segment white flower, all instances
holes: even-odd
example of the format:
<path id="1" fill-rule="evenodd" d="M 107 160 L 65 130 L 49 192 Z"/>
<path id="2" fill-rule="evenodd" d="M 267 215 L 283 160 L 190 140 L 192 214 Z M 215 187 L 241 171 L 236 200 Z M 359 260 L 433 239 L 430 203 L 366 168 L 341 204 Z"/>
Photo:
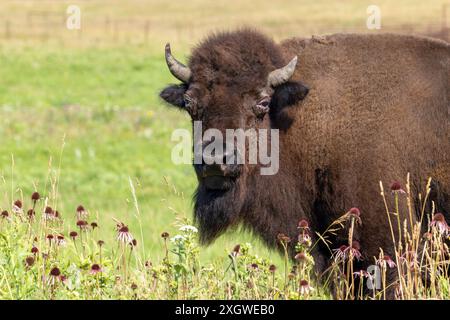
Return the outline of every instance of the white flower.
<path id="1" fill-rule="evenodd" d="M 182 235 L 176 235 L 169 240 L 173 243 L 175 243 L 184 242 L 186 239 L 186 237 Z"/>
<path id="2" fill-rule="evenodd" d="M 181 227 L 180 226 L 179 230 L 185 232 L 187 232 L 198 233 L 198 229 L 196 227 L 189 225 L 185 225 Z"/>

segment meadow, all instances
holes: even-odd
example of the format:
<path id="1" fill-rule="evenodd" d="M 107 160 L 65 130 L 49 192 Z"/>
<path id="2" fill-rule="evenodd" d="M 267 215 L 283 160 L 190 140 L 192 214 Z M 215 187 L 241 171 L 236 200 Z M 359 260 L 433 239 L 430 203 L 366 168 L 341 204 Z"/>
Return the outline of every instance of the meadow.
<path id="1" fill-rule="evenodd" d="M 209 31 L 233 28 L 244 24 L 258 27 L 277 39 L 292 36 L 309 36 L 317 32 L 364 31 L 367 1 L 337 2 L 330 4 L 326 1 L 242 1 L 232 5 L 225 1 L 191 1 L 182 6 L 164 1 L 115 1 L 107 3 L 98 1 L 80 1 L 84 19 L 81 31 L 67 31 L 61 21 L 68 1 L 5 1 L 0 4 L 0 16 L 12 22 L 0 37 L 0 210 L 13 214 L 13 203 L 19 199 L 24 205 L 23 219 L 31 204 L 30 197 L 33 192 L 40 192 L 38 219 L 33 227 L 16 217 L 9 222 L 0 221 L 0 229 L 8 244 L 5 248 L 21 248 L 11 257 L 18 268 L 0 273 L 0 298 L 163 298 L 230 297 L 204 291 L 196 295 L 181 290 L 133 293 L 133 288 L 121 295 L 120 287 L 113 286 L 115 269 L 125 278 L 122 248 L 116 244 L 117 221 L 124 222 L 136 236 L 138 256 L 130 259 L 130 265 L 140 270 L 137 274 L 146 278 L 145 261 L 150 261 L 181 281 L 184 273 L 167 263 L 166 240 L 160 236 L 164 232 L 177 235 L 181 225 L 191 225 L 192 195 L 196 186 L 196 178 L 191 165 L 173 165 L 170 155 L 173 144 L 170 133 L 177 128 L 191 128 L 187 115 L 167 107 L 158 99 L 158 92 L 166 84 L 175 82 L 167 70 L 163 55 L 164 44 L 170 40 L 177 57 L 186 57 L 190 48 Z M 201 263 L 210 274 L 206 279 L 214 279 L 214 272 L 222 272 L 229 267 L 231 253 L 238 243 L 244 247 L 241 270 L 247 275 L 246 266 L 256 263 L 265 268 L 255 281 L 270 282 L 269 265 L 273 263 L 279 268 L 285 264 L 283 255 L 265 248 L 258 239 L 241 230 L 232 230 L 208 248 L 194 246 L 195 234 L 187 234 L 191 248 L 185 257 L 193 253 L 196 258 L 188 262 L 190 281 L 195 281 L 192 262 Z M 85 276 L 92 291 L 80 296 L 78 290 L 67 290 L 59 295 L 56 291 L 41 290 L 31 291 L 14 287 L 22 276 L 31 283 L 49 271 L 60 258 L 64 272 L 76 272 L 74 265 L 90 274 L 89 269 L 99 257 L 98 239 L 105 241 L 108 260 L 103 263 L 110 272 L 107 280 Z M 406 24 L 424 32 L 439 19 L 444 1 L 380 1 L 386 23 L 392 30 Z M 28 276 L 25 260 L 33 243 L 29 230 L 35 230 L 40 248 L 48 246 L 47 233 L 64 234 L 68 245 L 67 253 L 52 258 Z M 89 222 L 95 221 L 99 227 L 87 233 L 86 248 L 92 252 L 80 252 L 69 236 L 78 219 L 76 208 L 82 204 L 89 212 Z M 43 212 L 47 206 L 60 213 L 65 222 L 54 226 L 46 226 Z M 264 294 L 242 290 L 245 298 L 273 298 L 274 291 L 266 290 Z M 282 288 L 276 297 L 289 299 L 283 274 L 278 280 Z M 29 19 L 30 13 L 37 12 L 58 13 L 56 18 L 52 15 Z M 323 289 L 318 288 L 314 297 L 330 297 Z M 8 280 L 9 272 L 23 272 Z M 253 244 L 250 253 L 246 250 L 246 243 Z M 103 284 L 110 289 L 96 291 Z M 141 21 L 149 23 L 145 32 Z M 127 281 L 126 288 L 138 279 Z M 105 24 L 105 18 L 111 19 L 111 24 Z M 46 250 L 56 250 L 51 244 Z M 21 236 L 14 236 L 18 229 Z"/>

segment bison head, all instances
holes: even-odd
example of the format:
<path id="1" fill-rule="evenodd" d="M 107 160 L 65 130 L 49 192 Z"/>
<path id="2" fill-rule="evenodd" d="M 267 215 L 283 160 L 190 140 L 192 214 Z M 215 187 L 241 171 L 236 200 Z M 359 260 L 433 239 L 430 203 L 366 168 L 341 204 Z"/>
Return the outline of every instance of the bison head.
<path id="1" fill-rule="evenodd" d="M 276 128 L 285 130 L 289 124 L 289 119 L 280 120 L 279 116 L 283 107 L 294 104 L 305 97 L 309 89 L 299 82 L 291 80 L 297 64 L 297 57 L 283 51 L 282 47 L 257 32 L 244 30 L 232 33 L 221 33 L 208 38 L 192 52 L 188 65 L 184 65 L 173 57 L 168 43 L 165 49 L 165 57 L 169 70 L 181 83 L 166 87 L 160 94 L 161 98 L 170 104 L 188 112 L 194 122 L 201 121 L 202 130 L 214 129 L 226 135 L 227 129 L 255 130 Z M 242 208 L 252 206 L 247 203 L 256 200 L 250 191 L 255 180 L 250 178 L 259 174 L 259 164 L 239 163 L 230 163 L 229 158 L 235 156 L 239 150 L 225 145 L 222 153 L 213 157 L 224 161 L 204 161 L 194 164 L 199 183 L 195 196 L 195 219 L 200 229 L 200 238 L 203 243 L 209 243 L 228 228 L 245 218 Z M 203 141 L 203 148 L 211 141 Z"/>

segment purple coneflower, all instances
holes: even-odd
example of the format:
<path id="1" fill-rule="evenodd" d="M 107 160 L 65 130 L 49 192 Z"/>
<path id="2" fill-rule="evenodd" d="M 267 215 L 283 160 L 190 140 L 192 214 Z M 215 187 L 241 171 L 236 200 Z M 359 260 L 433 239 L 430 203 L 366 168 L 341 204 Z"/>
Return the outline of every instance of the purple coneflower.
<path id="1" fill-rule="evenodd" d="M 435 213 L 430 224 L 432 226 L 436 227 L 440 234 L 446 236 L 449 232 L 449 227 L 447 223 L 443 214 L 441 213 Z"/>
<path id="2" fill-rule="evenodd" d="M 50 271 L 49 275 L 50 275 L 49 279 L 48 280 L 48 284 L 51 285 L 55 285 L 56 282 L 60 280 L 61 273 L 59 268 L 55 267 L 53 267 Z"/>
<path id="3" fill-rule="evenodd" d="M 88 213 L 82 205 L 79 205 L 76 210 L 77 212 L 77 218 L 78 220 L 82 220 L 88 216 Z"/>
<path id="4" fill-rule="evenodd" d="M 78 220 L 76 224 L 80 229 L 80 231 L 87 230 L 89 226 L 88 222 L 84 220 Z"/>
<path id="5" fill-rule="evenodd" d="M 259 268 L 257 263 L 252 263 L 250 266 L 251 269 L 254 270 L 258 270 L 258 268 Z"/>
<path id="6" fill-rule="evenodd" d="M 26 267 L 29 268 L 34 265 L 35 261 L 35 258 L 32 256 L 28 256 L 27 258 L 26 256 L 25 263 Z"/>
<path id="7" fill-rule="evenodd" d="M 9 215 L 8 211 L 4 210 L 3 212 L 2 210 L 1 217 L 5 219 L 9 217 Z"/>
<path id="8" fill-rule="evenodd" d="M 28 215 L 29 220 L 33 220 L 35 216 L 35 210 L 31 209 L 30 208 L 27 212 L 27 217 Z"/>
<path id="9" fill-rule="evenodd" d="M 98 240 L 97 244 L 98 244 L 99 247 L 102 247 L 104 245 L 104 241 L 102 240 Z"/>
<path id="10" fill-rule="evenodd" d="M 307 221 L 308 220 L 303 219 L 299 221 L 298 226 L 297 228 L 303 230 L 309 230 L 309 225 Z"/>
<path id="11" fill-rule="evenodd" d="M 335 261 L 345 261 L 347 257 L 348 246 L 344 245 L 342 245 L 338 248 L 333 250 L 334 253 L 333 253 Z"/>
<path id="12" fill-rule="evenodd" d="M 99 264 L 94 264 L 91 266 L 90 273 L 91 274 L 95 275 L 102 272 L 103 271 Z"/>
<path id="13" fill-rule="evenodd" d="M 348 215 L 350 218 L 354 218 L 360 225 L 362 223 L 361 218 L 361 214 L 359 209 L 355 207 L 353 207 L 348 211 Z"/>
<path id="14" fill-rule="evenodd" d="M 276 266 L 272 264 L 272 265 L 269 266 L 269 270 L 272 274 L 273 273 L 276 271 Z"/>
<path id="15" fill-rule="evenodd" d="M 53 209 L 51 207 L 47 206 L 44 211 L 44 218 L 47 220 L 53 220 L 55 217 Z"/>
<path id="16" fill-rule="evenodd" d="M 31 200 L 34 202 L 38 202 L 36 201 L 40 200 L 40 194 L 38 192 L 34 192 L 31 197 Z"/>
<path id="17" fill-rule="evenodd" d="M 92 222 L 91 224 L 91 228 L 94 229 L 98 227 L 98 224 L 96 222 Z"/>
<path id="18" fill-rule="evenodd" d="M 19 214 L 23 213 L 22 204 L 23 203 L 19 200 L 16 200 L 13 204 L 12 208 L 12 212 L 18 214 Z"/>
<path id="19" fill-rule="evenodd" d="M 391 269 L 396 267 L 396 265 L 394 261 L 393 261 L 389 255 L 384 255 L 383 258 L 377 260 L 377 264 L 378 264 L 383 267 L 386 268 L 386 264 Z"/>
<path id="20" fill-rule="evenodd" d="M 307 257 L 305 253 L 304 252 L 300 252 L 295 255 L 294 259 L 300 263 L 304 263 L 307 259 Z"/>
<path id="21" fill-rule="evenodd" d="M 315 290 L 309 284 L 307 280 L 301 280 L 300 282 L 300 286 L 299 291 L 301 295 L 308 295 L 311 291 Z"/>
<path id="22" fill-rule="evenodd" d="M 162 238 L 164 239 L 168 239 L 170 235 L 169 234 L 168 232 L 163 232 L 161 235 Z"/>
<path id="23" fill-rule="evenodd" d="M 351 248 L 349 249 L 351 252 L 352 256 L 356 258 L 357 260 L 361 260 L 361 256 L 362 256 L 360 252 L 360 243 L 358 241 L 354 240 L 353 239 Z"/>
<path id="24" fill-rule="evenodd" d="M 66 244 L 65 237 L 62 235 L 57 235 L 56 240 L 57 245 L 62 246 L 64 246 Z"/>
<path id="25" fill-rule="evenodd" d="M 403 194 L 406 193 L 402 188 L 401 184 L 399 183 L 401 182 L 395 181 L 391 184 L 391 189 L 392 193 L 399 193 Z"/>
<path id="26" fill-rule="evenodd" d="M 118 230 L 117 240 L 122 242 L 125 243 L 130 243 L 133 239 L 128 227 L 124 225 L 122 225 Z"/>
<path id="27" fill-rule="evenodd" d="M 39 249 L 37 247 L 33 246 L 31 250 L 31 254 L 32 252 L 35 256 L 39 251 Z"/>
<path id="28" fill-rule="evenodd" d="M 239 255 L 240 253 L 240 248 L 241 248 L 240 244 L 236 244 L 231 253 L 232 256 L 235 257 Z"/>
<path id="29" fill-rule="evenodd" d="M 290 237 L 289 237 L 282 233 L 281 233 L 277 235 L 278 240 L 283 244 L 285 245 L 291 241 Z"/>
<path id="30" fill-rule="evenodd" d="M 54 238 L 55 237 L 51 234 L 48 234 L 46 237 L 46 238 L 49 242 L 50 244 Z"/>
<path id="31" fill-rule="evenodd" d="M 303 230 L 299 235 L 298 237 L 298 241 L 300 245 L 303 245 L 309 247 L 311 244 L 311 238 L 307 230 Z"/>
<path id="32" fill-rule="evenodd" d="M 79 234 L 75 231 L 71 231 L 69 234 L 69 236 L 73 239 L 71 240 L 75 240 L 78 235 Z"/>

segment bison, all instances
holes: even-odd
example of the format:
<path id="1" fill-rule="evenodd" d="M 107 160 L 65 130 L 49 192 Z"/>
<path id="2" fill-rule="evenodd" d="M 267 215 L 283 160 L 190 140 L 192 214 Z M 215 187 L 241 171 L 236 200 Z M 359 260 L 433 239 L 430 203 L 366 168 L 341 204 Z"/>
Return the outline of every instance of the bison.
<path id="1" fill-rule="evenodd" d="M 277 235 L 282 233 L 294 238 L 298 234 L 297 221 L 306 219 L 314 231 L 321 232 L 335 220 L 352 207 L 360 208 L 362 222 L 353 235 L 359 242 L 364 261 L 369 265 L 382 249 L 392 255 L 392 241 L 384 204 L 380 196 L 379 180 L 387 186 L 393 181 L 404 181 L 407 174 L 411 173 L 411 191 L 415 198 L 425 189 L 427 177 L 433 177 L 430 196 L 438 211 L 449 217 L 450 209 L 450 145 L 449 116 L 450 94 L 450 45 L 445 42 L 424 37 L 390 34 L 367 35 L 339 34 L 308 39 L 293 38 L 277 43 L 255 30 L 242 29 L 237 31 L 212 34 L 193 50 L 187 66 L 175 59 L 168 44 L 165 55 L 169 70 L 181 83 L 168 86 L 159 94 L 166 102 L 188 112 L 194 121 L 201 121 L 204 129 L 215 128 L 221 131 L 238 128 L 279 129 L 279 171 L 273 175 L 260 175 L 257 164 L 194 164 L 199 184 L 195 194 L 195 220 L 199 227 L 201 243 L 209 244 L 231 226 L 243 225 L 261 237 L 270 246 L 277 246 Z M 319 271 L 326 268 L 331 253 L 322 246 L 317 246 L 313 253 Z M 333 238 L 335 247 L 346 241 L 345 234 Z M 419 203 L 413 203 L 414 211 L 419 212 Z"/>

